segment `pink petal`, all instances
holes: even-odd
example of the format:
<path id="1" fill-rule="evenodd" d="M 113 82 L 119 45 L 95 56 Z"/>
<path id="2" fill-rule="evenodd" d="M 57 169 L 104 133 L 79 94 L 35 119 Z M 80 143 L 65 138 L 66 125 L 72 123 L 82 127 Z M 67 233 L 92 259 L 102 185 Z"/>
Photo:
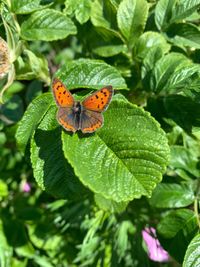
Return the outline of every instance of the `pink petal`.
<path id="1" fill-rule="evenodd" d="M 28 182 L 24 181 L 23 181 L 21 185 L 22 191 L 25 192 L 30 192 L 31 190 L 31 186 Z"/>
<path id="2" fill-rule="evenodd" d="M 169 261 L 169 254 L 164 250 L 160 244 L 160 243 L 156 236 L 156 231 L 154 228 L 150 227 L 151 228 L 146 228 L 142 231 L 142 235 L 147 247 L 148 251 L 149 258 L 154 261 L 161 262 L 165 262 Z"/>

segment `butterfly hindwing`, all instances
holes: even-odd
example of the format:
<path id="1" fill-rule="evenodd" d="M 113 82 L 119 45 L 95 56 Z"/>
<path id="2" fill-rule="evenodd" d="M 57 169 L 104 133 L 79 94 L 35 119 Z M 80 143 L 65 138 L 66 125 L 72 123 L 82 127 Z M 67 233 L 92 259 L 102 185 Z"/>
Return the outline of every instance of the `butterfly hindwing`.
<path id="1" fill-rule="evenodd" d="M 80 125 L 79 127 L 83 133 L 91 133 L 95 131 L 99 128 L 102 127 L 103 123 L 103 115 L 99 112 L 88 110 L 83 110 L 81 114 L 80 121 Z"/>
<path id="2" fill-rule="evenodd" d="M 65 86 L 59 79 L 55 78 L 53 81 L 52 86 L 54 97 L 57 105 L 61 107 L 72 107 L 74 104 L 74 98 L 70 92 Z"/>
<path id="3" fill-rule="evenodd" d="M 91 95 L 86 98 L 82 103 L 82 106 L 86 109 L 88 110 L 101 112 L 105 111 L 109 104 L 111 100 L 113 93 L 113 91 L 112 86 L 107 86 L 95 92 Z"/>
<path id="4" fill-rule="evenodd" d="M 57 115 L 57 119 L 59 123 L 65 130 L 75 132 L 79 129 L 79 119 L 75 113 L 73 112 L 72 108 L 62 107 L 60 108 L 59 109 Z"/>

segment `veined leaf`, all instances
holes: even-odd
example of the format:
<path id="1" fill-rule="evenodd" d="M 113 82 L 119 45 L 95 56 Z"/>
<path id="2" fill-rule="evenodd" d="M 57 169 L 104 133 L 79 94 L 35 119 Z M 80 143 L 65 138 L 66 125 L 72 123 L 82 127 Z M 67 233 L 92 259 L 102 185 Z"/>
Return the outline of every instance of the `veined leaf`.
<path id="1" fill-rule="evenodd" d="M 168 90 L 169 89 L 167 85 L 170 78 L 180 65 L 184 66 L 184 67 L 191 64 L 191 61 L 183 55 L 179 53 L 171 53 L 167 55 L 158 60 L 156 65 L 153 71 L 151 78 L 150 85 L 152 90 L 155 91 L 159 92 L 161 91 Z"/>
<path id="2" fill-rule="evenodd" d="M 62 135 L 64 155 L 72 166 L 76 174 L 84 185 L 88 186 L 91 190 L 102 195 L 106 198 L 119 202 L 125 202 L 144 195 L 150 197 L 153 189 L 155 188 L 156 184 L 160 182 L 168 160 L 169 152 L 166 137 L 164 133 L 154 119 L 147 113 L 141 109 L 117 97 L 111 104 L 109 108 L 104 115 L 105 122 L 103 127 L 97 133 L 86 136 L 79 134 L 70 135 L 64 131 Z"/>
<path id="3" fill-rule="evenodd" d="M 83 59 L 75 61 L 69 62 L 56 72 L 55 76 L 62 80 L 68 88 L 88 88 L 99 89 L 107 85 L 112 85 L 114 89 L 126 89 L 127 87 L 125 81 L 122 77 L 118 70 L 102 61 L 86 59 Z"/>
<path id="4" fill-rule="evenodd" d="M 62 150 L 61 135 L 61 127 L 59 127 L 56 118 L 56 113 L 57 109 L 55 106 L 51 106 L 48 111 L 46 115 L 35 132 L 35 133 L 31 141 L 31 159 L 33 170 L 34 176 L 37 182 L 42 189 L 58 197 L 63 198 L 74 198 L 73 192 L 77 196 L 81 195 L 82 191 L 82 187 L 80 183 L 77 178 L 74 174 L 73 170 L 67 161 L 64 157 Z"/>
<path id="5" fill-rule="evenodd" d="M 187 185 L 183 184 L 179 185 L 180 184 L 167 184 L 161 183 L 156 187 L 150 200 L 149 201 L 152 206 L 159 208 L 173 208 L 184 207 L 189 205 L 193 203 L 195 197 L 192 188 Z"/>
<path id="6" fill-rule="evenodd" d="M 184 258 L 183 267 L 195 267 L 200 266 L 200 233 L 193 238 L 188 247 Z"/>
<path id="7" fill-rule="evenodd" d="M 172 15 L 172 9 L 174 6 L 174 0 L 159 0 L 156 6 L 155 11 L 155 20 L 156 26 L 157 26 L 159 30 L 164 30 L 168 25 Z"/>
<path id="8" fill-rule="evenodd" d="M 51 9 L 45 9 L 43 10 L 34 12 L 27 20 L 22 23 L 21 28 L 21 36 L 26 40 L 38 40 L 51 41 L 65 38 L 69 35 L 72 34 L 76 34 L 76 28 L 74 24 L 71 20 L 71 19 L 67 17 L 62 13 L 58 11 Z"/>
<path id="9" fill-rule="evenodd" d="M 117 16 L 118 26 L 120 30 L 126 39 L 129 47 L 132 48 L 138 38 L 142 33 L 144 29 L 146 22 L 148 14 L 148 5 L 146 1 L 147 0 L 123 0 L 120 4 L 118 10 Z"/>
<path id="10" fill-rule="evenodd" d="M 34 101 L 30 104 L 23 117 L 19 124 L 16 134 L 17 143 L 22 150 L 25 150 L 25 148 L 35 129 L 49 108 L 52 103 L 52 95 L 48 93 L 49 94 L 44 94 L 40 96 L 33 100 Z"/>

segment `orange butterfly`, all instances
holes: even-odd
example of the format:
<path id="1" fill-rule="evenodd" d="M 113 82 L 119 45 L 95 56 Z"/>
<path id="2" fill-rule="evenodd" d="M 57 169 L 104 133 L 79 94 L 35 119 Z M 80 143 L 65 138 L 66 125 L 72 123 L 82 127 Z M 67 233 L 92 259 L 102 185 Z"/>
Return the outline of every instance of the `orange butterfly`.
<path id="1" fill-rule="evenodd" d="M 53 81 L 52 85 L 54 97 L 57 105 L 59 107 L 57 115 L 57 119 L 60 125 L 62 125 L 65 130 L 75 132 L 80 129 L 84 133 L 91 133 L 95 131 L 103 125 L 103 116 L 101 113 L 106 110 L 111 100 L 113 93 L 112 86 L 107 86 L 95 92 L 91 95 L 86 98 L 83 102 L 75 101 L 73 96 L 70 92 L 65 86 L 59 79 L 55 78 Z"/>

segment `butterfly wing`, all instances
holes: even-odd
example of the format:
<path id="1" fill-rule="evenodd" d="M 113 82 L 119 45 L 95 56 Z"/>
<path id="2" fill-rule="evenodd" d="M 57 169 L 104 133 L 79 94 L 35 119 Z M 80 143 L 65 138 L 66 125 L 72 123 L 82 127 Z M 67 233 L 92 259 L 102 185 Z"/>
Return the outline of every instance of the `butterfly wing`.
<path id="1" fill-rule="evenodd" d="M 91 95 L 86 98 L 82 103 L 82 105 L 85 109 L 93 111 L 102 112 L 106 110 L 111 100 L 113 93 L 113 91 L 112 86 L 107 86 L 95 92 Z"/>
<path id="2" fill-rule="evenodd" d="M 53 93 L 57 106 L 62 107 L 73 107 L 75 100 L 74 102 L 74 98 L 70 92 L 65 86 L 59 79 L 55 78 L 53 81 L 52 85 Z"/>
<path id="3" fill-rule="evenodd" d="M 72 108 L 66 107 L 60 107 L 57 114 L 57 119 L 59 123 L 65 130 L 75 132 L 79 129 L 79 119 L 76 114 L 76 113 L 73 112 Z"/>
<path id="4" fill-rule="evenodd" d="M 91 133 L 97 130 L 98 128 L 102 127 L 103 123 L 103 117 L 101 113 L 96 111 L 87 110 L 83 110 L 81 114 L 80 121 L 80 127 L 79 127 L 83 133 Z"/>

